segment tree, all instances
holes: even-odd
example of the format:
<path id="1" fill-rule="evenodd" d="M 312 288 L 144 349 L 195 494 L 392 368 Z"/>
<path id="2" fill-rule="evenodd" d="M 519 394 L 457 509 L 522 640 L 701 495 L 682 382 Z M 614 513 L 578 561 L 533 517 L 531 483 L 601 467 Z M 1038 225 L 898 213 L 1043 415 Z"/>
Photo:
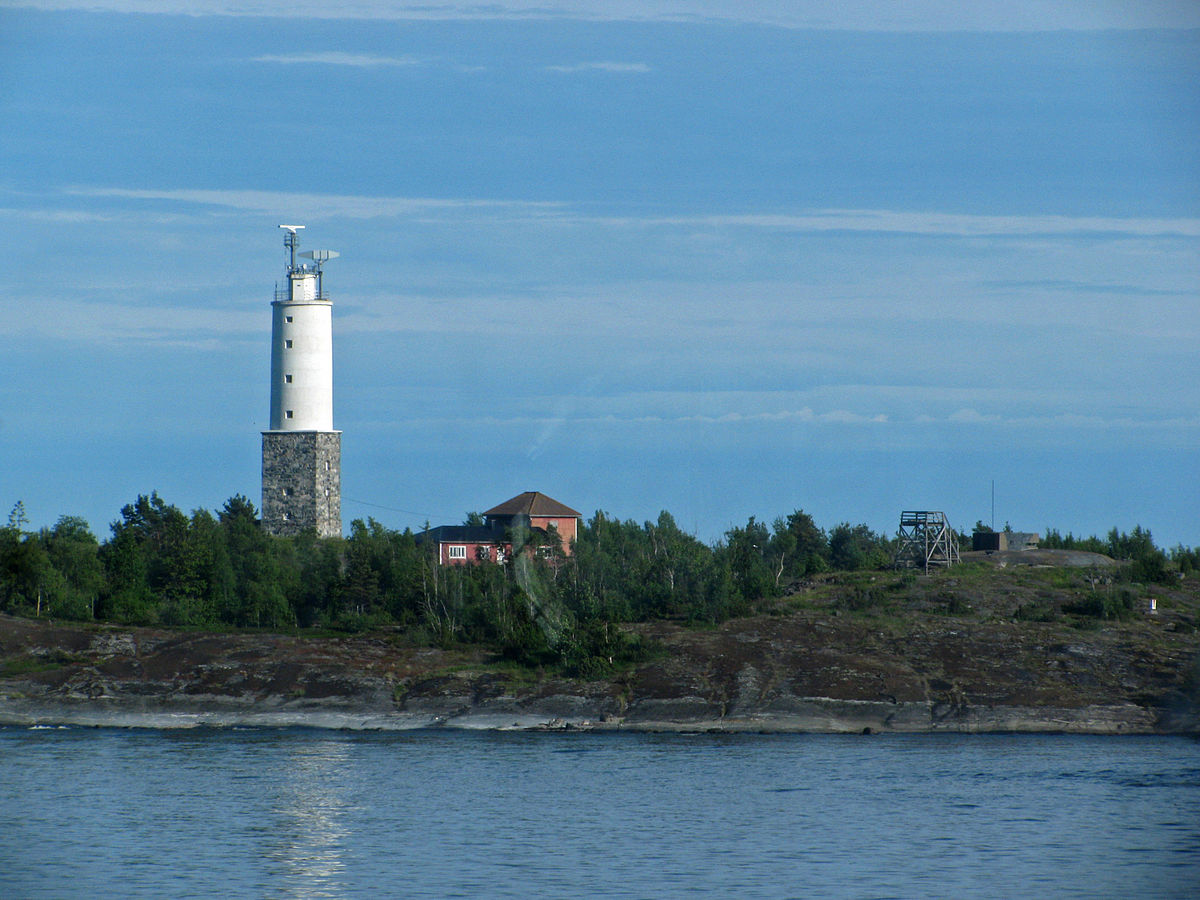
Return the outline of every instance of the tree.
<path id="1" fill-rule="evenodd" d="M 211 572 L 211 557 L 191 520 L 176 507 L 165 503 L 155 491 L 148 495 L 139 495 L 135 502 L 122 508 L 121 519 L 111 524 L 113 536 L 101 552 L 111 592 L 104 605 L 106 615 L 133 624 L 153 624 L 161 619 L 174 624 L 202 624 L 213 617 L 205 604 Z M 205 512 L 195 514 L 211 521 L 211 516 Z M 198 528 L 205 528 L 208 522 L 200 522 Z"/>
<path id="2" fill-rule="evenodd" d="M 28 522 L 22 502 L 18 501 L 10 513 L 7 524 L 0 532 L 0 609 L 10 612 L 30 612 L 40 616 L 47 589 L 53 584 L 57 587 L 57 575 L 38 536 L 25 531 L 24 527 Z"/>
<path id="3" fill-rule="evenodd" d="M 767 555 L 774 575 L 776 589 L 784 577 L 801 577 L 828 569 L 828 542 L 824 531 L 817 526 L 811 516 L 802 510 L 794 510 L 786 519 L 778 518 L 773 523 L 773 530 Z"/>
<path id="4" fill-rule="evenodd" d="M 843 521 L 830 532 L 829 544 L 831 565 L 836 569 L 851 571 L 867 568 L 881 568 L 889 562 L 891 557 L 888 539 L 875 533 L 866 524 L 851 525 Z"/>
<path id="5" fill-rule="evenodd" d="M 725 535 L 725 553 L 733 583 L 742 598 L 752 602 L 765 598 L 773 591 L 774 579 L 766 558 L 770 535 L 765 524 L 758 521 L 751 515 L 745 527 L 729 529 Z"/>
<path id="6" fill-rule="evenodd" d="M 100 558 L 99 543 L 84 519 L 74 516 L 61 516 L 52 529 L 44 530 L 39 537 L 45 548 L 51 565 L 62 578 L 61 589 L 51 605 L 51 614 L 68 618 L 94 618 L 98 599 L 105 586 L 104 570 Z"/>

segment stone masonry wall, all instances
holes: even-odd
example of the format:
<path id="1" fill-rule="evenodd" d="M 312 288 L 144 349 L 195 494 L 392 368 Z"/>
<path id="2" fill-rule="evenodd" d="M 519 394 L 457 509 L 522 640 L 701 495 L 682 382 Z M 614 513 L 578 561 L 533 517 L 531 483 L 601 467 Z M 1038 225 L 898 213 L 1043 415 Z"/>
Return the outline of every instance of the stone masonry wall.
<path id="1" fill-rule="evenodd" d="M 276 432 L 263 432 L 262 461 L 262 524 L 267 533 L 288 537 L 313 528 L 322 537 L 340 536 L 342 532 L 340 509 L 340 432 Z"/>

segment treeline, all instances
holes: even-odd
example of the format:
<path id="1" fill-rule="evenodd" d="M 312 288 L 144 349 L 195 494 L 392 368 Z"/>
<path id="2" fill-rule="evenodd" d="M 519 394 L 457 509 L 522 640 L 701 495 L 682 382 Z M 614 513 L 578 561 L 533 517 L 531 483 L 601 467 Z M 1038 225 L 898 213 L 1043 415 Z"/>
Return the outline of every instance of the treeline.
<path id="1" fill-rule="evenodd" d="M 372 519 L 353 521 L 347 538 L 273 537 L 260 529 L 256 507 L 242 495 L 230 498 L 220 510 L 185 513 L 153 493 L 124 507 L 107 540 L 100 542 L 81 518 L 64 515 L 53 527 L 31 531 L 19 502 L 0 532 L 0 611 L 22 615 L 182 627 L 328 628 L 346 630 L 392 627 L 423 643 L 483 642 L 520 661 L 555 663 L 582 669 L 613 665 L 643 651 L 616 623 L 664 618 L 714 623 L 759 609 L 797 578 L 826 570 L 880 567 L 892 559 L 892 541 L 862 525 L 840 524 L 827 533 L 800 510 L 767 526 L 753 518 L 711 546 L 682 531 L 666 511 L 654 522 L 620 521 L 600 511 L 582 525 L 570 555 L 539 533 L 523 539 L 537 541 L 536 552 L 516 553 L 507 565 L 438 566 L 431 546 L 420 546 L 414 532 L 390 530 Z"/>
<path id="2" fill-rule="evenodd" d="M 516 660 L 593 674 L 646 652 L 618 623 L 665 619 L 711 624 L 767 608 L 796 581 L 821 572 L 885 568 L 895 556 L 896 542 L 862 524 L 841 523 L 826 531 L 800 509 L 767 525 L 753 517 L 710 546 L 681 530 L 666 511 L 654 522 L 621 521 L 599 511 L 582 524 L 570 555 L 539 532 L 516 537 L 517 551 L 506 565 L 438 566 L 432 546 L 421 546 L 413 532 L 390 530 L 372 519 L 353 521 L 347 538 L 272 537 L 261 530 L 255 506 L 243 496 L 232 497 L 214 514 L 202 509 L 186 514 L 153 493 L 124 507 L 107 540 L 100 542 L 81 518 L 64 516 L 51 528 L 30 531 L 20 503 L 0 530 L 0 611 L 16 614 L 149 625 L 267 628 L 396 629 L 421 644 L 483 643 Z M 1196 553 L 1179 547 L 1167 557 L 1139 525 L 1130 536 L 1113 531 L 1106 544 L 1048 530 L 1043 546 L 1095 550 L 1140 564 L 1149 581 L 1196 569 Z M 534 543 L 527 554 L 519 551 L 522 540 Z"/>
<path id="3" fill-rule="evenodd" d="M 1181 543 L 1168 552 L 1155 546 L 1150 530 L 1137 525 L 1129 534 L 1112 527 L 1104 539 L 1095 536 L 1077 537 L 1070 532 L 1063 536 L 1057 529 L 1048 528 L 1039 546 L 1046 549 L 1077 550 L 1098 553 L 1131 563 L 1129 574 L 1131 580 L 1136 582 L 1167 583 L 1178 573 L 1185 575 L 1200 570 L 1200 550 L 1184 547 Z"/>

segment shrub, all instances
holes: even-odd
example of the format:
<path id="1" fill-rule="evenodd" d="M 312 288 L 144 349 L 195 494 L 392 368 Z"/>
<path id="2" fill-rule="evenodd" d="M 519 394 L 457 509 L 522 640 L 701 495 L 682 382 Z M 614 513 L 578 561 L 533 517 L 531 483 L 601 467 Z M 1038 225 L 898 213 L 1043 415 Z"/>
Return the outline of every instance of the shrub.
<path id="1" fill-rule="evenodd" d="M 1125 619 L 1132 615 L 1136 602 L 1136 594 L 1128 589 L 1124 589 L 1116 596 L 1093 592 L 1072 603 L 1064 604 L 1062 608 L 1064 612 L 1095 619 L 1114 620 Z"/>

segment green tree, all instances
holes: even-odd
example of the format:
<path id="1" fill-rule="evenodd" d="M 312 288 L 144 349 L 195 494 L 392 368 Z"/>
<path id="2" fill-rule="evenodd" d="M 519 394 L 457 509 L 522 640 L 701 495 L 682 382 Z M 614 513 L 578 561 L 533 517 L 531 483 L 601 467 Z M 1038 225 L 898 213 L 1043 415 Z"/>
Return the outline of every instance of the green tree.
<path id="1" fill-rule="evenodd" d="M 111 525 L 113 536 L 101 553 L 112 592 L 105 604 L 105 613 L 122 621 L 139 624 L 151 624 L 160 620 L 173 624 L 202 624 L 213 619 L 207 604 L 212 563 L 210 551 L 198 531 L 208 527 L 209 513 L 198 513 L 198 527 L 176 507 L 165 503 L 155 491 L 148 495 L 139 495 L 136 501 L 122 508 L 121 519 Z"/>
<path id="2" fill-rule="evenodd" d="M 22 502 L 18 501 L 10 513 L 7 524 L 0 532 L 0 608 L 7 612 L 40 615 L 49 590 L 58 588 L 61 577 L 57 575 L 42 543 L 35 534 L 25 531 L 24 526 L 29 523 Z"/>
<path id="3" fill-rule="evenodd" d="M 133 529 L 113 523 L 113 535 L 101 548 L 101 561 L 105 571 L 106 589 L 97 606 L 97 618 L 132 624 L 155 624 L 158 620 L 157 609 L 149 586 L 147 561 L 142 545 Z"/>
<path id="4" fill-rule="evenodd" d="M 868 568 L 882 568 L 891 560 L 890 542 L 881 535 L 875 533 L 865 524 L 852 525 L 843 521 L 830 532 L 829 540 L 831 565 L 836 569 L 850 571 Z"/>
<path id="5" fill-rule="evenodd" d="M 232 582 L 232 589 L 219 594 L 228 600 L 222 606 L 222 620 L 235 625 L 258 627 L 292 627 L 298 623 L 302 606 L 300 564 L 293 551 L 295 543 L 316 542 L 315 536 L 304 536 L 293 539 L 274 538 L 262 530 L 257 511 L 251 501 L 239 494 L 229 498 L 217 514 Z M 315 579 L 309 586 L 321 599 L 314 605 L 324 605 L 324 597 L 328 589 L 323 579 Z M 220 571 L 224 572 L 224 566 L 218 559 Z"/>
<path id="6" fill-rule="evenodd" d="M 42 531 L 40 538 L 52 566 L 61 577 L 61 588 L 54 600 L 51 610 L 52 615 L 77 619 L 90 619 L 95 616 L 96 604 L 105 586 L 104 570 L 100 558 L 99 543 L 84 519 L 76 516 L 61 516 L 52 529 Z"/>
<path id="7" fill-rule="evenodd" d="M 751 603 L 772 595 L 775 580 L 765 555 L 769 545 L 770 535 L 765 524 L 758 521 L 751 515 L 745 527 L 729 529 L 725 535 L 724 556 L 727 561 L 734 586 L 741 597 Z"/>
<path id="8" fill-rule="evenodd" d="M 777 518 L 774 522 L 767 555 L 774 575 L 776 589 L 784 578 L 801 577 L 828 569 L 829 546 L 825 532 L 817 526 L 811 516 L 802 510 L 795 510 L 785 518 Z"/>

